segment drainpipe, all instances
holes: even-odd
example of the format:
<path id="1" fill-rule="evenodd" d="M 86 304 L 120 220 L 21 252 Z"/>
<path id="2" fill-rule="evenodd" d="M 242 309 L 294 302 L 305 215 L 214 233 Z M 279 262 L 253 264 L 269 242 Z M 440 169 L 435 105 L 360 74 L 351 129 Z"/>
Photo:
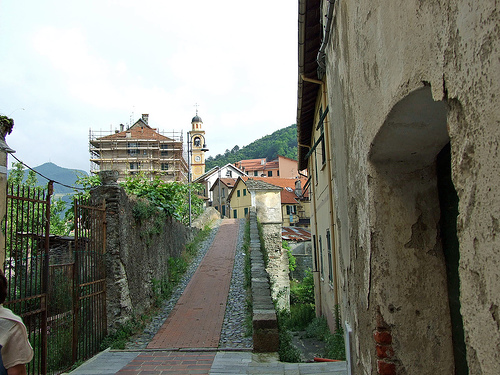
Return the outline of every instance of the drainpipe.
<path id="1" fill-rule="evenodd" d="M 333 190 L 331 162 L 330 143 L 329 125 L 328 116 L 324 120 L 324 133 L 327 158 L 326 159 L 328 174 L 328 179 L 332 184 L 332 188 L 328 188 L 331 217 L 330 227 L 332 235 L 330 247 L 332 247 L 332 266 L 336 273 L 333 286 L 335 291 L 334 300 L 335 305 L 338 305 L 339 285 L 337 278 L 339 274 L 337 263 L 337 254 L 335 244 L 335 239 L 336 233 L 334 227 L 334 215 Z M 327 100 L 327 91 L 325 82 L 307 78 L 302 75 L 301 78 L 305 81 L 317 84 L 321 86 L 322 96 L 322 106 L 326 109 L 328 103 Z M 316 224 L 316 214 L 315 216 L 315 226 Z M 316 212 L 316 208 L 314 204 L 315 213 Z"/>
<path id="2" fill-rule="evenodd" d="M 325 34 L 323 39 L 317 56 L 318 70 L 318 76 L 321 78 L 326 71 L 326 53 L 325 51 L 329 41 L 330 35 L 331 25 L 333 21 L 333 15 L 335 0 L 328 0 L 327 23 L 325 29 Z"/>

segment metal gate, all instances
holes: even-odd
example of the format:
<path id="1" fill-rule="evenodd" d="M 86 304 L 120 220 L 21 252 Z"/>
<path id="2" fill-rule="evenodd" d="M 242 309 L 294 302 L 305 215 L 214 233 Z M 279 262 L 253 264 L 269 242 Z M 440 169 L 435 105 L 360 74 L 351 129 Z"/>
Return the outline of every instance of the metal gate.
<path id="1" fill-rule="evenodd" d="M 96 205 L 84 200 L 74 201 L 74 236 L 68 237 L 50 236 L 50 201 L 52 193 L 52 182 L 49 182 L 47 190 L 38 187 L 8 186 L 7 193 L 7 213 L 4 225 L 6 238 L 6 255 L 4 268 L 9 287 L 5 305 L 23 318 L 28 332 L 28 336 L 35 353 L 32 361 L 28 366 L 28 374 L 48 374 L 59 373 L 67 369 L 78 360 L 87 359 L 99 351 L 100 344 L 106 333 L 105 284 L 105 210 L 104 203 Z"/>

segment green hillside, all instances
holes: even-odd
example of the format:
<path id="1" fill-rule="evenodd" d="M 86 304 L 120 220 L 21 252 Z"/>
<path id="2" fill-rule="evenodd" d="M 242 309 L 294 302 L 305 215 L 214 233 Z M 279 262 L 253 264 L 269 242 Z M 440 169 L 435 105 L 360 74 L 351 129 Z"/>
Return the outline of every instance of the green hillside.
<path id="1" fill-rule="evenodd" d="M 234 163 L 241 160 L 261 158 L 265 158 L 269 161 L 275 159 L 279 155 L 287 157 L 292 159 L 297 160 L 297 136 L 296 123 L 261 138 L 242 148 L 236 145 L 231 150 L 227 149 L 223 155 L 219 154 L 214 157 L 211 156 L 206 159 L 206 171 L 216 166 L 222 166 L 228 163 Z"/>

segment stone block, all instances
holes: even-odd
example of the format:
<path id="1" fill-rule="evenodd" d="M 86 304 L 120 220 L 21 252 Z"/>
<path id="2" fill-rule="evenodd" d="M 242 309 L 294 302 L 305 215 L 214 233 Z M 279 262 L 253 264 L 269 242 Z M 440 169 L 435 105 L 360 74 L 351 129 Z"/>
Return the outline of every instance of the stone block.
<path id="1" fill-rule="evenodd" d="M 279 336 L 278 329 L 261 329 L 255 330 L 254 328 L 253 336 L 254 352 L 277 352 L 279 348 Z"/>

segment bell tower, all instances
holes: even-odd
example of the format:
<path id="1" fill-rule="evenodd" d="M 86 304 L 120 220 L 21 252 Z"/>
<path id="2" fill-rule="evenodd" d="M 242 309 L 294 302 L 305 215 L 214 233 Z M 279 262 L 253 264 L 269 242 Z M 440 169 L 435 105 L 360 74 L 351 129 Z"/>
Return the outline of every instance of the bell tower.
<path id="1" fill-rule="evenodd" d="M 198 110 L 196 110 L 196 115 L 192 119 L 191 123 L 192 127 L 190 133 L 191 154 L 192 182 L 205 173 L 205 153 L 209 149 L 206 147 L 205 132 L 202 128 L 203 121 L 198 115 Z"/>

